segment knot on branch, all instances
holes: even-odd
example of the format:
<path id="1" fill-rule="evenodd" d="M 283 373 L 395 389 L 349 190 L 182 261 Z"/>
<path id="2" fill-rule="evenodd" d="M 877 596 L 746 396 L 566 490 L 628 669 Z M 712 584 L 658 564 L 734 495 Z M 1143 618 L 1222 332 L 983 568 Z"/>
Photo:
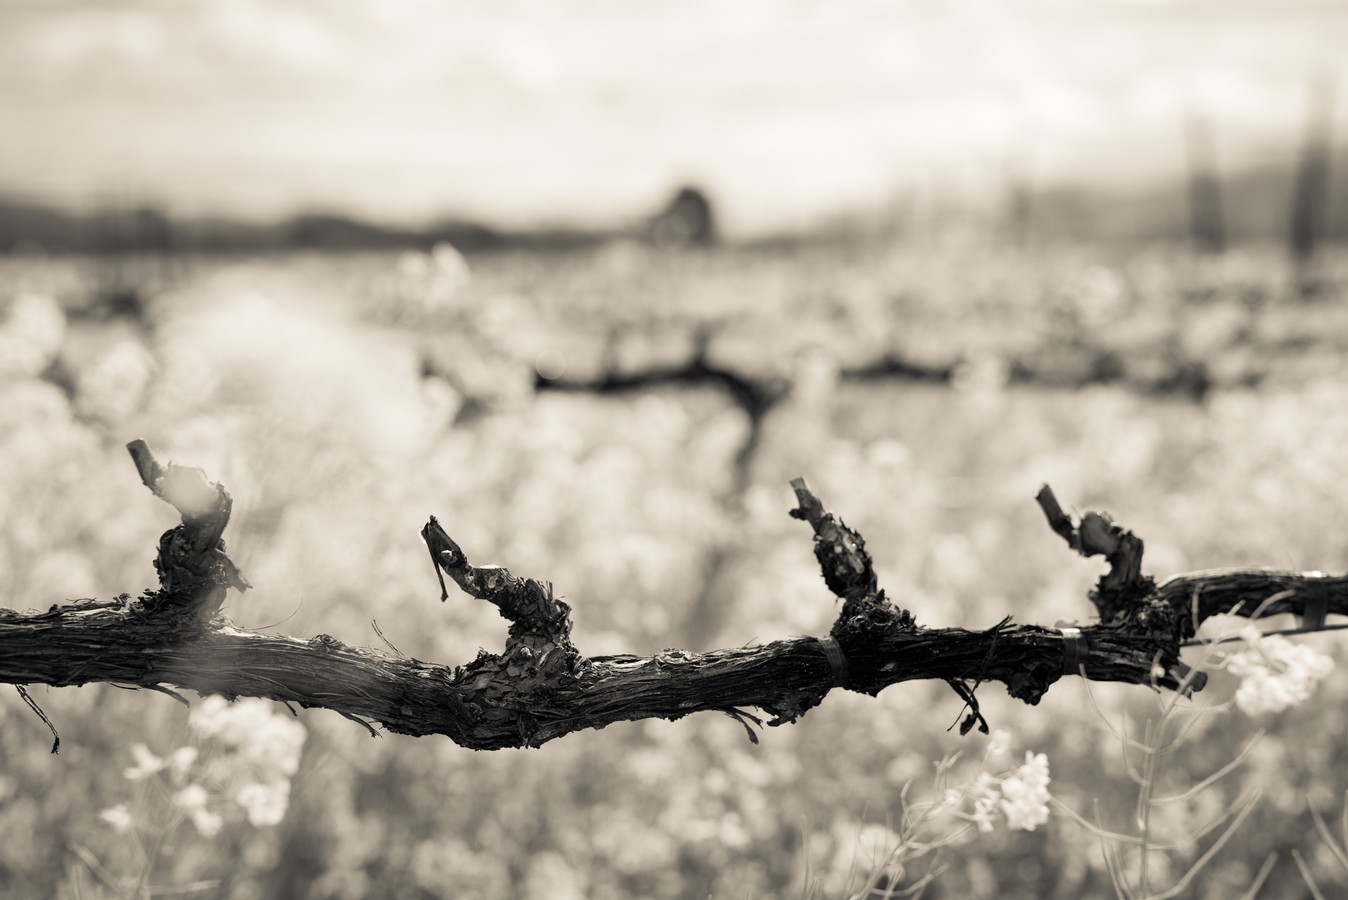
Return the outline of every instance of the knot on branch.
<path id="1" fill-rule="evenodd" d="M 1141 572 L 1144 543 L 1134 533 L 1115 524 L 1107 514 L 1087 511 L 1076 523 L 1063 511 L 1050 487 L 1045 484 L 1035 497 L 1047 519 L 1049 526 L 1083 557 L 1104 555 L 1111 569 L 1100 578 L 1090 597 L 1103 623 L 1115 623 L 1125 620 L 1146 626 L 1149 631 L 1162 630 L 1168 633 L 1173 627 L 1173 611 L 1168 604 L 1147 602 L 1155 593 L 1155 581 Z"/>
<path id="2" fill-rule="evenodd" d="M 878 588 L 872 560 L 861 535 L 827 510 L 801 477 L 790 481 L 799 506 L 789 512 L 792 517 L 810 523 L 814 533 L 813 547 L 825 581 L 831 591 L 843 601 L 843 606 L 830 631 L 830 638 L 818 642 L 832 675 L 813 696 L 796 698 L 796 703 L 785 715 L 779 712 L 776 721 L 795 716 L 819 702 L 834 685 L 874 696 L 883 686 L 878 667 L 883 665 L 874 650 L 897 634 L 916 632 L 918 627 L 912 614 L 889 601 L 883 590 Z"/>
<path id="3" fill-rule="evenodd" d="M 154 494 L 177 509 L 183 522 L 162 534 L 155 563 L 161 586 L 159 598 L 177 608 L 185 607 L 203 620 L 217 613 L 229 586 L 245 591 L 249 585 L 228 556 L 222 536 L 232 511 L 232 498 L 219 484 L 208 481 L 202 469 L 171 464 L 162 466 L 142 439 L 126 445 L 142 481 Z"/>
<path id="4" fill-rule="evenodd" d="M 799 506 L 789 512 L 792 517 L 809 523 L 814 531 L 814 551 L 825 581 L 831 592 L 845 602 L 831 633 L 839 638 L 846 632 L 896 628 L 911 629 L 918 627 L 911 613 L 894 605 L 878 587 L 871 557 L 860 534 L 824 508 L 821 502 L 810 490 L 802 477 L 791 481 Z"/>
<path id="5" fill-rule="evenodd" d="M 484 675 L 503 678 L 500 684 L 526 694 L 532 690 L 555 689 L 576 680 L 583 659 L 571 641 L 570 606 L 554 596 L 551 584 L 546 585 L 534 579 L 517 577 L 501 566 L 474 566 L 468 560 L 465 553 L 432 515 L 421 534 L 428 547 L 441 584 L 443 601 L 449 597 L 444 582 L 445 574 L 468 595 L 491 602 L 510 623 L 504 654 L 498 655 L 483 653 L 465 669 L 464 677 L 475 680 Z"/>
<path id="6" fill-rule="evenodd" d="M 824 579 L 831 592 L 844 601 L 875 594 L 878 582 L 863 537 L 831 513 L 827 512 L 817 497 L 810 491 L 803 478 L 797 478 L 791 481 L 799 506 L 789 512 L 792 517 L 809 523 L 814 531 L 814 553 L 820 564 Z"/>

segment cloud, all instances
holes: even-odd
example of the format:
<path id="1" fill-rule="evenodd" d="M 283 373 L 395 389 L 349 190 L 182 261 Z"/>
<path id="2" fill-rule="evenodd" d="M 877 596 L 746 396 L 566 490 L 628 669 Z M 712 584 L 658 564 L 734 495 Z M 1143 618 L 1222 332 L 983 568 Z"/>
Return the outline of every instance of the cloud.
<path id="1" fill-rule="evenodd" d="M 0 79 L 0 101 L 7 109 L 0 146 L 0 191 L 21 186 L 73 198 L 119 186 L 227 212 L 270 211 L 317 203 L 394 216 L 450 209 L 521 219 L 636 208 L 659 196 L 667 179 L 693 176 L 715 184 L 750 219 L 827 201 L 832 192 L 881 194 L 921 171 L 937 178 L 1021 154 L 1045 160 L 1043 178 L 1163 173 L 1179 166 L 1180 109 L 1196 102 L 1221 119 L 1224 158 L 1236 163 L 1242 148 L 1296 138 L 1309 73 L 1319 67 L 1348 76 L 1334 37 L 1348 27 L 1346 9 L 1295 1 L 1316 14 L 1290 15 L 1286 4 L 996 2 L 812 3 L 591 0 L 583 3 L 288 0 L 89 2 L 0 4 L 0 50 L 10 62 Z"/>

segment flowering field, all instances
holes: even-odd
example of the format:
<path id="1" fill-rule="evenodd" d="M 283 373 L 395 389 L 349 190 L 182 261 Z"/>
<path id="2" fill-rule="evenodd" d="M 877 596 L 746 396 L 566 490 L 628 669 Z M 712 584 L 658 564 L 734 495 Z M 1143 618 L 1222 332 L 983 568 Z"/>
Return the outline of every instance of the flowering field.
<path id="1" fill-rule="evenodd" d="M 1237 564 L 1342 571 L 1348 562 L 1338 486 L 1348 478 L 1348 274 L 1326 264 L 1307 293 L 1272 251 L 1200 258 L 1176 251 L 1024 250 L 964 245 L 673 252 L 620 243 L 578 254 L 304 256 L 126 266 L 112 285 L 105 263 L 57 259 L 0 260 L 0 605 L 23 609 L 151 587 L 154 543 L 175 517 L 142 487 L 123 446 L 134 437 L 222 482 L 236 498 L 229 550 L 255 589 L 229 599 L 225 612 L 242 627 L 341 640 L 453 664 L 502 645 L 505 624 L 488 604 L 455 594 L 445 604 L 417 529 L 433 513 L 475 559 L 550 581 L 572 606 L 577 647 L 589 654 L 698 650 L 826 631 L 835 613 L 786 483 L 798 475 L 867 539 L 885 589 L 925 625 L 989 628 L 1005 616 L 1046 625 L 1088 617 L 1085 595 L 1101 568 L 1065 552 L 1032 500 L 1044 481 L 1077 510 L 1106 509 L 1147 541 L 1146 569 L 1158 575 Z M 1348 888 L 1348 876 L 1311 810 L 1336 823 L 1345 806 L 1348 687 L 1330 673 L 1341 644 L 1332 633 L 1194 648 L 1214 680 L 1192 703 L 1139 688 L 1060 682 L 1037 708 L 1020 705 L 991 684 L 977 694 L 994 734 L 958 736 L 961 702 L 944 684 L 910 684 L 871 698 L 837 691 L 796 725 L 763 731 L 756 746 L 728 716 L 640 722 L 572 735 L 538 750 L 473 753 L 444 740 L 371 735 L 340 716 L 259 701 L 175 700 L 107 685 L 29 692 L 62 735 L 57 757 L 45 724 L 15 694 L 0 709 L 0 893 L 40 896 L 409 897 L 835 897 L 925 884 L 926 897 L 1076 898 L 1115 890 L 1226 899 L 1261 881 L 1260 898 L 1305 897 L 1309 878 L 1328 896 Z M 108 302 L 129 277 L 141 303 Z"/>

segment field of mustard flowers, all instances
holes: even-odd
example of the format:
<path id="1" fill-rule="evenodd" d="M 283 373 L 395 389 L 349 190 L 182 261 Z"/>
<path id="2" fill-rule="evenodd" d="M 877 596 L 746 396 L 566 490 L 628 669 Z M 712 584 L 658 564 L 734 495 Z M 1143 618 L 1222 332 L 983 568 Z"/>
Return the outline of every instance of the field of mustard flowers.
<path id="1" fill-rule="evenodd" d="M 109 276 L 107 261 L 49 257 L 0 259 L 0 604 L 21 609 L 151 587 L 154 544 L 175 515 L 142 488 L 123 446 L 134 437 L 222 482 L 235 498 L 229 550 L 255 589 L 230 597 L 225 611 L 239 626 L 388 649 L 455 664 L 502 642 L 505 624 L 490 605 L 454 594 L 444 604 L 417 529 L 433 513 L 474 559 L 551 581 L 572 606 L 577 646 L 592 654 L 709 648 L 826 631 L 835 613 L 786 483 L 798 475 L 866 537 L 887 593 L 928 625 L 988 628 L 1007 615 L 1032 624 L 1086 619 L 1099 563 L 1073 557 L 1046 527 L 1032 497 L 1045 481 L 1075 510 L 1106 509 L 1147 541 L 1146 569 L 1157 576 L 1237 564 L 1341 571 L 1348 565 L 1339 486 L 1348 480 L 1348 271 L 1328 260 L 1309 279 L 1271 249 L 1204 257 L 1172 248 L 1019 248 L 935 241 L 920 245 L 664 251 L 626 242 L 571 254 L 503 253 L 466 259 L 448 245 L 423 253 L 143 261 Z M 1348 875 L 1311 810 L 1342 847 L 1348 684 L 1330 672 L 1343 644 L 1331 633 L 1194 651 L 1216 674 L 1192 703 L 1133 687 L 1060 682 L 1037 708 L 1016 704 L 995 684 L 978 690 L 993 735 L 957 736 L 961 703 L 942 683 L 896 686 L 875 699 L 837 691 L 795 726 L 764 730 L 757 745 L 727 716 L 630 723 L 570 736 L 537 750 L 476 753 L 439 739 L 377 738 L 331 712 L 195 698 L 190 710 L 162 695 L 100 686 L 29 690 L 63 738 L 56 757 L 47 728 L 12 691 L 0 709 L 0 895 L 81 897 L 836 897 L 917 888 L 927 897 L 1069 898 L 1106 895 L 1228 897 L 1296 898 L 1348 889 Z"/>

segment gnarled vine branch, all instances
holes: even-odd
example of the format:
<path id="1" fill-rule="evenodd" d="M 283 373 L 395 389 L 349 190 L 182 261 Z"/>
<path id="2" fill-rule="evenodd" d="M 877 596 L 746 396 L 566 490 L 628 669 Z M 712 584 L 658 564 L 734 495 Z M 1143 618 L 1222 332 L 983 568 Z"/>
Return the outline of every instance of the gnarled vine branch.
<path id="1" fill-rule="evenodd" d="M 904 680 L 938 679 L 948 681 L 973 709 L 965 727 L 981 721 L 973 691 L 980 683 L 1002 681 L 1012 695 L 1033 705 L 1064 674 L 1185 690 L 1203 687 L 1180 660 L 1180 649 L 1204 620 L 1216 614 L 1295 613 L 1322 625 L 1326 614 L 1348 614 L 1348 576 L 1251 569 L 1185 574 L 1160 585 L 1141 573 L 1142 541 L 1098 512 L 1071 519 L 1046 486 L 1037 497 L 1053 530 L 1084 556 L 1105 555 L 1110 567 L 1091 594 L 1100 622 L 1063 630 L 1003 621 L 986 630 L 922 627 L 880 589 L 863 537 L 827 510 L 801 479 L 792 482 L 799 506 L 791 514 L 813 527 L 815 552 L 828 588 L 844 602 L 829 634 L 700 653 L 669 649 L 655 656 L 587 656 L 572 642 L 570 609 L 545 582 L 515 576 L 504 568 L 475 566 L 433 517 L 421 532 L 438 572 L 471 596 L 493 603 L 510 623 L 503 653 L 482 652 L 465 666 L 443 665 L 351 646 L 324 634 L 307 640 L 236 629 L 220 612 L 228 591 L 249 586 L 227 555 L 223 537 L 231 509 L 229 494 L 195 468 L 160 465 L 143 441 L 128 446 L 144 484 L 179 511 L 183 522 L 162 536 L 156 561 L 160 585 L 136 597 L 72 601 L 40 612 L 0 609 L 0 682 L 60 686 L 105 682 L 166 691 L 177 688 L 230 697 L 253 696 L 327 709 L 407 735 L 441 734 L 468 748 L 537 746 L 571 732 L 645 718 L 677 719 L 698 711 L 724 711 L 742 722 L 758 720 L 743 708 L 757 708 L 771 715 L 770 726 L 793 722 L 837 687 L 873 695 Z"/>

